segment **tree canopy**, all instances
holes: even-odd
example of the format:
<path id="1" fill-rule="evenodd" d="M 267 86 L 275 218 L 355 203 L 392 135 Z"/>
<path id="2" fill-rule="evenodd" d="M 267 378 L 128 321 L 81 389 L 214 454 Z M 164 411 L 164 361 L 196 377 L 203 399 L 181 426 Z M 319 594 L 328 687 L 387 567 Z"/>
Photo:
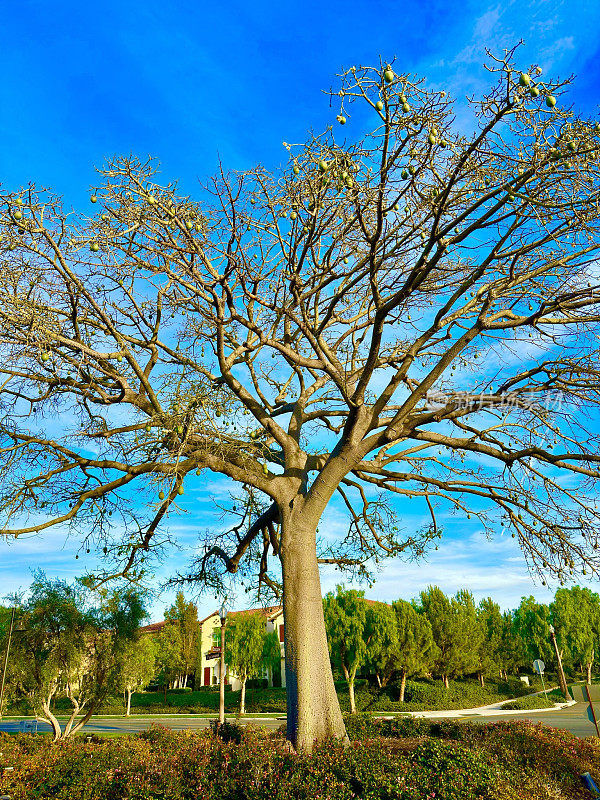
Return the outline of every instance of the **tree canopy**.
<path id="1" fill-rule="evenodd" d="M 330 95 L 340 124 L 288 148 L 289 160 L 280 170 L 258 167 L 234 174 L 223 168 L 195 200 L 158 181 L 156 162 L 117 156 L 99 170 L 92 215 L 68 212 L 55 195 L 34 185 L 0 194 L 0 438 L 0 511 L 5 535 L 19 536 L 66 524 L 105 556 L 105 568 L 90 577 L 94 584 L 120 575 L 136 581 L 170 536 L 169 523 L 186 485 L 205 470 L 227 476 L 243 490 L 228 508 L 229 525 L 208 533 L 198 559 L 178 576 L 221 591 L 226 576 L 238 574 L 259 590 L 284 591 L 289 739 L 301 749 L 331 735 L 345 736 L 329 667 L 317 565 L 327 562 L 364 575 L 382 556 L 419 556 L 442 535 L 439 511 L 475 516 L 488 536 L 497 534 L 498 521 L 517 538 L 533 574 L 545 582 L 548 571 L 564 582 L 574 570 L 597 575 L 599 439 L 585 426 L 598 402 L 599 245 L 600 123 L 578 116 L 567 104 L 568 80 L 556 81 L 509 51 L 488 60 L 491 88 L 484 96 L 468 100 L 471 126 L 457 126 L 455 99 L 391 65 L 350 68 Z M 317 538 L 317 524 L 334 496 L 348 512 L 349 528 L 339 540 Z M 419 531 L 405 530 L 398 500 L 424 503 L 431 521 Z"/>
<path id="2" fill-rule="evenodd" d="M 563 656 L 570 666 L 575 662 L 580 664 L 585 671 L 588 684 L 592 679 L 592 667 L 595 659 L 600 651 L 600 596 L 586 587 L 575 586 L 558 589 L 549 608 L 559 647 L 564 649 Z"/>
<path id="3" fill-rule="evenodd" d="M 356 713 L 354 686 L 357 671 L 366 661 L 368 648 L 366 631 L 367 621 L 367 605 L 364 599 L 364 592 L 353 589 L 347 589 L 342 585 L 337 585 L 335 594 L 330 591 L 325 597 L 323 602 L 325 623 L 330 656 L 333 664 L 343 675 L 348 685 L 351 713 Z"/>
<path id="4" fill-rule="evenodd" d="M 421 592 L 420 599 L 421 609 L 431 626 L 434 641 L 437 647 L 433 664 L 433 672 L 442 676 L 445 685 L 448 686 L 449 679 L 462 676 L 476 671 L 479 661 L 479 651 L 483 638 L 483 632 L 478 624 L 475 607 L 471 593 L 466 590 L 460 590 L 455 598 L 448 598 L 439 587 L 431 586 L 425 591 Z"/>
<path id="5" fill-rule="evenodd" d="M 127 642 L 120 650 L 118 662 L 118 671 L 115 683 L 124 689 L 126 696 L 126 715 L 130 716 L 132 694 L 135 690 L 144 688 L 155 678 L 157 645 L 153 637 L 148 635 L 139 635 L 134 639 Z"/>
<path id="6" fill-rule="evenodd" d="M 536 659 L 541 659 L 548 665 L 556 660 L 550 637 L 549 628 L 551 621 L 550 610 L 547 604 L 537 602 L 531 594 L 530 596 L 522 598 L 519 606 L 513 614 L 513 624 L 515 632 L 522 642 L 525 655 L 530 664 Z"/>
<path id="7" fill-rule="evenodd" d="M 181 666 L 180 684 L 186 687 L 188 677 L 197 666 L 199 640 L 198 611 L 196 604 L 190 601 L 186 601 L 183 592 L 178 591 L 174 605 L 167 609 L 165 613 L 165 621 L 171 624 L 176 625 L 180 633 L 181 651 L 177 659 Z"/>
<path id="8" fill-rule="evenodd" d="M 73 735 L 85 725 L 117 682 L 121 657 L 128 643 L 133 639 L 145 612 L 142 598 L 134 589 L 116 590 L 96 598 L 96 605 L 92 605 L 89 593 L 80 584 L 71 585 L 59 580 L 48 580 L 42 572 L 38 572 L 30 588 L 28 599 L 19 608 L 11 655 L 13 681 L 18 683 L 35 713 L 51 725 L 55 741 Z M 52 700 L 61 693 L 71 702 L 71 712 L 63 728 L 51 708 Z"/>

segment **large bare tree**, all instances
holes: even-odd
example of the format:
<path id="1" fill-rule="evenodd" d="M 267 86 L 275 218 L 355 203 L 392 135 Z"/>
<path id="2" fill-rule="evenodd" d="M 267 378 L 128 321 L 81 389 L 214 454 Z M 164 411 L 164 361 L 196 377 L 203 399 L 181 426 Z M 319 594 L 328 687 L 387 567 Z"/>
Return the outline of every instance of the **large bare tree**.
<path id="1" fill-rule="evenodd" d="M 1 195 L 0 340 L 2 344 L 2 508 L 7 537 L 68 524 L 91 546 L 104 551 L 106 569 L 93 583 L 123 575 L 139 580 L 145 559 L 169 539 L 169 520 L 188 476 L 208 470 L 228 477 L 246 490 L 230 508 L 231 526 L 209 537 L 194 564 L 179 576 L 218 588 L 225 574 L 257 574 L 260 585 L 284 592 L 288 738 L 305 751 L 320 739 L 346 736 L 328 661 L 318 562 L 360 571 L 384 556 L 420 555 L 439 538 L 438 511 L 475 516 L 489 535 L 504 527 L 516 536 L 534 575 L 566 581 L 574 570 L 597 574 L 598 516 L 596 498 L 600 451 L 593 429 L 598 406 L 599 271 L 597 266 L 600 126 L 564 107 L 568 82 L 549 81 L 534 67 L 515 71 L 513 51 L 489 60 L 490 92 L 470 102 L 473 133 L 457 130 L 451 98 L 389 65 L 348 70 L 331 96 L 336 127 L 288 149 L 290 161 L 274 174 L 260 167 L 237 175 L 223 172 L 204 188 L 199 203 L 156 181 L 156 164 L 131 157 L 114 159 L 100 172 L 93 217 L 64 212 L 58 197 L 33 187 Z M 317 536 L 317 524 L 334 495 L 347 510 L 350 528 L 338 545 Z M 432 518 L 422 531 L 403 531 L 402 518 L 411 498 L 426 505 Z"/>

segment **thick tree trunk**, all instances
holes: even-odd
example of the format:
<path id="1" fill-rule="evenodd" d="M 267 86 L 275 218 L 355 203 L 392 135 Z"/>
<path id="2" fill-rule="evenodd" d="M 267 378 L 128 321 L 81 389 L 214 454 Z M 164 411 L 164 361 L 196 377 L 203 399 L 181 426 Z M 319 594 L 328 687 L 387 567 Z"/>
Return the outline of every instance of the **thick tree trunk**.
<path id="1" fill-rule="evenodd" d="M 297 751 L 310 752 L 316 743 L 333 738 L 348 741 L 341 711 L 334 684 L 327 643 L 320 580 L 316 554 L 316 527 L 319 519 L 310 519 L 308 514 L 292 508 L 282 508 L 282 537 L 281 556 L 283 577 L 285 666 L 287 705 L 287 738 Z"/>
<path id="2" fill-rule="evenodd" d="M 480 686 L 484 688 L 485 684 L 483 673 L 479 672 L 478 675 Z"/>
<path id="3" fill-rule="evenodd" d="M 449 687 L 449 680 L 447 675 L 442 675 L 443 684 L 446 689 L 450 688 Z"/>
<path id="4" fill-rule="evenodd" d="M 378 687 L 380 690 L 383 686 L 382 681 L 379 673 L 377 672 L 376 671 L 375 675 Z"/>
<path id="5" fill-rule="evenodd" d="M 130 688 L 127 688 L 127 697 L 126 712 L 126 716 L 130 716 L 131 705 L 132 691 Z"/>
<path id="6" fill-rule="evenodd" d="M 586 664 L 587 679 L 587 683 L 590 684 L 592 683 L 592 663 L 591 661 Z"/>
<path id="7" fill-rule="evenodd" d="M 246 677 L 241 678 L 240 706 L 239 711 L 240 715 L 244 715 L 246 712 L 245 706 L 246 690 Z"/>
<path id="8" fill-rule="evenodd" d="M 400 693 L 399 700 L 400 702 L 404 702 L 406 682 L 407 676 L 405 669 L 401 672 L 401 676 Z"/>

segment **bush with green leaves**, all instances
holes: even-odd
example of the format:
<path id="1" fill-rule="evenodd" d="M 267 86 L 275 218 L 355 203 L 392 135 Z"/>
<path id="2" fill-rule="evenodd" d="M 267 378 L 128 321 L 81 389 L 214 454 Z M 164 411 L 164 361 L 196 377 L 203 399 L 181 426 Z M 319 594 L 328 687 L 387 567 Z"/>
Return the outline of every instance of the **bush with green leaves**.
<path id="1" fill-rule="evenodd" d="M 505 710 L 521 710 L 538 709 L 552 707 L 554 706 L 554 699 L 547 697 L 543 695 L 533 695 L 519 698 L 516 700 L 502 704 L 501 708 Z"/>
<path id="2" fill-rule="evenodd" d="M 0 734 L 0 767 L 14 766 L 13 772 L 0 772 L 0 795 L 7 794 L 14 800 L 189 800 L 263 800 L 268 797 L 277 800 L 430 800 L 539 800 L 543 797 L 585 798 L 578 775 L 587 770 L 600 782 L 600 742 L 593 739 L 581 740 L 567 732 L 521 722 L 476 725 L 453 720 L 433 722 L 423 719 L 376 720 L 360 713 L 347 720 L 353 743 L 346 751 L 340 743 L 325 743 L 306 756 L 290 752 L 281 737 L 255 729 L 229 726 L 223 739 L 210 732 L 172 732 L 160 725 L 138 735 L 90 742 L 78 737 L 54 746 L 43 736 Z"/>

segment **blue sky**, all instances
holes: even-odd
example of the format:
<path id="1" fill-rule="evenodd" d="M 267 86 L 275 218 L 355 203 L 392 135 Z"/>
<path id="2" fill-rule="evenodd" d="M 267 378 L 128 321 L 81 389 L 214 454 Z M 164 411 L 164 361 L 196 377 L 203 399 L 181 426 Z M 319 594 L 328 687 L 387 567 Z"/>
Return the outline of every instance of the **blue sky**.
<path id="1" fill-rule="evenodd" d="M 579 3 L 546 1 L 490 3 L 356 1 L 340 4 L 267 2 L 215 4 L 151 0 L 94 4 L 25 0 L 4 9 L 0 58 L 0 182 L 10 191 L 34 181 L 64 196 L 66 207 L 87 208 L 90 187 L 96 182 L 94 167 L 115 154 L 151 155 L 161 160 L 164 180 L 179 179 L 181 191 L 193 194 L 198 182 L 214 172 L 220 158 L 227 168 L 246 169 L 259 162 L 272 169 L 287 159 L 282 142 L 301 142 L 310 128 L 321 130 L 336 115 L 323 91 L 335 84 L 335 74 L 353 64 L 373 64 L 396 57 L 396 69 L 426 76 L 431 86 L 445 89 L 459 101 L 487 87 L 484 47 L 497 51 L 522 39 L 521 64 L 539 63 L 547 76 L 578 75 L 568 99 L 582 114 L 597 114 L 600 97 L 600 0 Z M 491 594 L 504 608 L 515 607 L 524 593 L 547 601 L 552 593 L 532 584 L 514 540 L 502 536 L 489 543 L 478 532 L 477 522 L 450 518 L 439 550 L 420 566 L 389 562 L 368 595 L 385 600 L 411 597 L 433 582 L 451 594 L 464 586 L 472 589 L 477 599 Z M 57 530 L 39 537 L 0 546 L 0 594 L 29 585 L 31 568 L 42 566 L 49 575 L 70 579 L 81 573 L 84 560 L 74 561 L 77 544 Z M 171 554 L 161 567 L 161 577 L 184 565 L 198 530 L 211 517 L 211 495 L 223 489 L 204 478 L 186 494 L 185 513 L 170 526 L 184 549 Z M 320 527 L 328 535 L 334 535 L 339 518 L 331 512 Z M 323 573 L 323 591 L 334 588 L 336 574 Z M 155 601 L 152 618 L 159 618 L 169 595 Z M 406 527 L 421 522 L 419 511 L 405 513 Z M 212 610 L 214 599 L 201 600 L 201 609 Z"/>

